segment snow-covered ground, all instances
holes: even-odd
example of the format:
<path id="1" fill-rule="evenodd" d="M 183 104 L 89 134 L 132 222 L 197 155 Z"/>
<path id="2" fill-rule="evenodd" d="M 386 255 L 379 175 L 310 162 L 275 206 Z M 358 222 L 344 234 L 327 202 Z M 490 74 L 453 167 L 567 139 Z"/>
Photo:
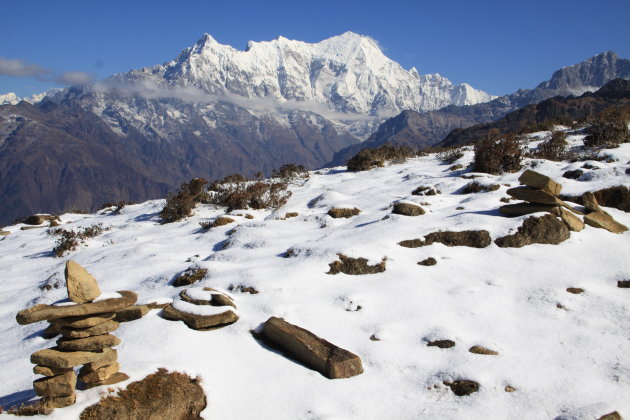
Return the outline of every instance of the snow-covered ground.
<path id="1" fill-rule="evenodd" d="M 98 280 L 102 291 L 131 290 L 139 293 L 139 303 L 176 299 L 181 289 L 169 285 L 175 276 L 194 264 L 208 269 L 208 276 L 191 288 L 212 287 L 227 291 L 230 285 L 255 287 L 260 294 L 232 292 L 241 320 L 216 331 L 193 331 L 181 322 L 166 321 L 154 310 L 140 320 L 123 324 L 115 333 L 123 342 L 118 348 L 121 368 L 133 382 L 162 367 L 201 376 L 209 404 L 201 416 L 218 419 L 506 419 L 594 419 L 613 410 L 630 417 L 630 290 L 617 287 L 617 280 L 630 279 L 630 232 L 618 235 L 588 226 L 559 245 L 530 245 L 519 249 L 491 246 L 481 249 L 435 245 L 410 250 L 396 244 L 402 240 L 418 238 L 437 230 L 488 229 L 493 240 L 516 229 L 526 217 L 504 218 L 497 211 L 508 187 L 518 186 L 518 173 L 476 178 L 481 182 L 502 184 L 498 191 L 465 195 L 457 191 L 469 181 L 432 155 L 366 172 L 350 173 L 341 168 L 313 172 L 305 184 L 291 186 L 293 194 L 287 204 L 276 211 L 232 211 L 236 223 L 203 231 L 198 224 L 224 214 L 224 209 L 203 205 L 186 221 L 162 225 L 157 215 L 164 203 L 163 199 L 125 207 L 119 214 L 61 215 L 65 229 L 101 224 L 111 228 L 60 259 L 51 254 L 56 239 L 45 228 L 21 231 L 19 225 L 4 228 L 13 233 L 0 241 L 0 367 L 0 403 L 6 407 L 33 396 L 31 353 L 55 344 L 39 335 L 47 323 L 18 326 L 15 313 L 37 303 L 51 303 L 66 297 L 65 287 L 42 292 L 40 284 L 62 280 L 65 261 L 72 258 L 88 269 Z M 364 373 L 349 379 L 331 380 L 259 344 L 250 333 L 271 316 L 280 316 L 362 357 Z M 583 180 L 562 179 L 562 172 L 585 164 L 526 160 L 526 165 L 563 183 L 563 193 L 576 194 L 613 185 L 629 185 L 630 143 L 606 152 L 617 161 L 610 163 L 594 161 Z M 375 264 L 387 256 L 387 269 L 383 273 L 357 276 L 326 274 L 337 253 L 367 258 Z M 110 388 L 106 386 L 79 392 L 75 406 L 55 410 L 50 419 L 75 418 Z M 391 205 L 400 199 L 421 204 L 427 213 L 417 218 L 391 214 Z M 479 392 L 459 398 L 442 382 L 466 378 L 480 383 Z M 359 207 L 362 213 L 349 219 L 333 219 L 325 213 L 332 207 Z M 434 185 L 442 194 L 424 197 L 410 195 L 419 185 Z M 427 346 L 427 340 L 452 339 L 457 345 L 448 349 Z M 630 227 L 630 214 L 611 208 L 605 208 L 618 221 Z M 498 356 L 472 354 L 467 350 L 477 344 L 499 352 Z M 416 263 L 433 256 L 438 265 L 427 267 Z M 579 296 L 566 292 L 568 286 L 586 289 Z M 470 150 L 457 163 L 467 164 L 473 158 Z M 299 216 L 281 221 L 286 212 L 299 212 Z M 292 258 L 282 256 L 289 247 L 296 251 Z"/>

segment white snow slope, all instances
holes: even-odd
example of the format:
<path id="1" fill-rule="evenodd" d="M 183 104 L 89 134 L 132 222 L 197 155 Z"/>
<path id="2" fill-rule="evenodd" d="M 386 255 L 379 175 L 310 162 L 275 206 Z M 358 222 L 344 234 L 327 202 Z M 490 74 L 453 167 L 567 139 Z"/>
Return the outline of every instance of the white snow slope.
<path id="1" fill-rule="evenodd" d="M 588 226 L 559 245 L 530 245 L 519 249 L 448 247 L 438 244 L 409 250 L 396 244 L 402 240 L 417 238 L 437 230 L 488 229 L 493 240 L 514 231 L 526 217 L 504 218 L 497 211 L 508 185 L 517 186 L 519 173 L 497 176 L 485 175 L 477 180 L 502 184 L 498 191 L 465 195 L 457 192 L 467 181 L 432 154 L 403 163 L 356 174 L 339 168 L 313 173 L 303 185 L 291 185 L 293 194 L 287 204 L 276 211 L 234 211 L 235 223 L 203 232 L 198 224 L 223 214 L 225 210 L 202 204 L 188 220 L 162 225 L 157 215 L 165 202 L 158 200 L 125 207 L 120 214 L 62 214 L 62 226 L 67 229 L 99 224 L 112 228 L 60 259 L 51 254 L 56 239 L 43 228 L 23 231 L 18 224 L 4 229 L 13 232 L 0 241 L 0 338 L 0 403 L 6 407 L 33 397 L 30 353 L 54 345 L 40 336 L 45 323 L 20 326 L 14 321 L 17 311 L 38 303 L 51 303 L 66 297 L 65 288 L 40 291 L 41 284 L 63 278 L 64 263 L 73 258 L 96 276 L 103 292 L 134 290 L 142 302 L 174 300 L 181 291 L 168 283 L 193 263 L 208 269 L 208 276 L 191 288 L 212 287 L 225 290 L 231 285 L 253 286 L 260 294 L 232 292 L 241 319 L 231 326 L 213 331 L 193 331 L 181 322 L 163 320 L 155 309 L 140 320 L 122 324 L 116 335 L 123 340 L 118 350 L 122 370 L 132 379 L 113 387 L 122 387 L 162 367 L 201 376 L 208 403 L 201 416 L 216 419 L 506 419 L 593 419 L 615 410 L 630 417 L 630 289 L 617 288 L 617 280 L 630 279 L 630 232 L 615 234 Z M 271 316 L 280 316 L 362 357 L 364 373 L 349 379 L 331 380 L 259 344 L 250 333 Z M 568 195 L 615 185 L 629 185 L 630 143 L 617 148 L 606 152 L 616 161 L 609 163 L 594 161 L 581 180 L 562 179 L 561 174 L 584 164 L 527 160 L 525 165 L 559 180 Z M 377 262 L 387 256 L 387 269 L 383 273 L 357 276 L 325 274 L 338 253 Z M 107 386 L 79 392 L 75 406 L 55 410 L 49 419 L 72 419 L 107 392 Z M 458 398 L 442 382 L 468 378 L 481 383 L 479 392 Z M 421 203 L 428 213 L 417 218 L 391 214 L 391 204 L 399 200 Z M 333 219 L 325 214 L 330 207 L 359 207 L 362 213 L 350 219 Z M 439 195 L 424 197 L 410 195 L 417 186 L 429 184 L 442 191 Z M 427 346 L 427 340 L 450 339 L 457 343 L 450 350 Z M 498 356 L 476 355 L 467 350 L 477 344 L 500 352 Z M 630 214 L 611 208 L 605 209 L 620 222 L 630 227 Z M 416 262 L 433 256 L 438 264 L 427 268 Z M 567 292 L 569 286 L 586 290 L 578 296 Z M 472 158 L 471 150 L 456 163 L 467 164 Z M 291 246 L 297 251 L 293 258 L 281 257 Z M 280 221 L 286 212 L 298 212 L 300 216 Z M 504 392 L 507 385 L 517 388 L 515 392 Z M 238 215 L 253 214 L 251 220 Z"/>

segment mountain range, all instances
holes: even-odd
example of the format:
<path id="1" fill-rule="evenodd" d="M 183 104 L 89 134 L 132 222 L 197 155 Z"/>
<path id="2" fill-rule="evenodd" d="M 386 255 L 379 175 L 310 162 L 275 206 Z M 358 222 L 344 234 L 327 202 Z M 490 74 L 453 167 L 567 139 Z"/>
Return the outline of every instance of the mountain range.
<path id="1" fill-rule="evenodd" d="M 268 42 L 250 42 L 244 52 L 219 43 L 207 34 L 168 63 L 113 76 L 96 84 L 53 91 L 38 102 L 0 105 L 0 198 L 5 204 L 0 215 L 0 224 L 36 212 L 60 212 L 78 208 L 92 211 L 105 201 L 138 200 L 159 197 L 193 177 L 215 178 L 236 172 L 252 175 L 259 171 L 267 174 L 284 163 L 297 163 L 312 168 L 343 163 L 360 148 L 382 144 L 386 141 L 424 147 L 441 141 L 452 129 L 495 120 L 513 110 L 558 94 L 574 94 L 596 89 L 611 78 L 630 77 L 630 62 L 608 52 L 559 71 L 533 90 L 524 90 L 498 98 L 464 84 L 457 86 L 438 74 L 421 75 L 416 69 L 406 70 L 383 54 L 377 43 L 368 37 L 349 32 L 313 44 L 281 38 Z"/>

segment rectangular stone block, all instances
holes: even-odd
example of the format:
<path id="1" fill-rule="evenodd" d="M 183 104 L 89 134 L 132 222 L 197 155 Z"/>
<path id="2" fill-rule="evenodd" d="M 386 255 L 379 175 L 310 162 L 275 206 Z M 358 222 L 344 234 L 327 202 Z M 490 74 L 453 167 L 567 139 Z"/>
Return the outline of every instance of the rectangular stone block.
<path id="1" fill-rule="evenodd" d="M 56 368 L 70 368 L 98 361 L 107 357 L 111 357 L 112 349 L 105 349 L 99 352 L 83 351 L 62 351 L 55 347 L 48 349 L 40 350 L 32 354 L 30 359 L 31 363 Z"/>
<path id="2" fill-rule="evenodd" d="M 77 377 L 73 370 L 57 376 L 42 378 L 34 381 L 33 385 L 36 395 L 44 397 L 63 397 L 73 395 L 76 385 Z"/>

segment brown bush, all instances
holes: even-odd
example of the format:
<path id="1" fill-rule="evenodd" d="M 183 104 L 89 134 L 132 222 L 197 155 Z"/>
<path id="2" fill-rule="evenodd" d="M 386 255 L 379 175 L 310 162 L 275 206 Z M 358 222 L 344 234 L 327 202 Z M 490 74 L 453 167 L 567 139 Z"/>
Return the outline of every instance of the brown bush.
<path id="1" fill-rule="evenodd" d="M 50 235 L 59 236 L 59 239 L 57 239 L 56 244 L 52 251 L 58 257 L 62 257 L 67 252 L 74 251 L 78 247 L 80 242 L 86 239 L 95 237 L 101 234 L 105 231 L 112 228 L 103 228 L 101 224 L 94 224 L 77 231 L 60 228 L 49 231 Z"/>
<path id="2" fill-rule="evenodd" d="M 33 402 L 24 403 L 10 408 L 6 413 L 17 416 L 29 416 L 44 415 L 48 415 L 52 413 L 54 409 L 54 405 L 51 400 L 46 398 L 42 398 Z M 0 413 L 2 413 L 2 407 L 0 407 Z"/>
<path id="3" fill-rule="evenodd" d="M 483 192 L 489 192 L 498 190 L 501 186 L 498 184 L 484 185 L 476 181 L 472 181 L 460 189 L 460 194 L 467 194 Z"/>
<path id="4" fill-rule="evenodd" d="M 491 239 L 488 231 L 484 230 L 479 230 L 477 231 L 461 231 L 457 232 L 449 231 L 440 231 L 431 233 L 425 236 L 424 241 L 419 239 L 407 240 L 399 242 L 399 245 L 408 248 L 414 248 L 428 246 L 434 243 L 441 243 L 446 246 L 450 247 L 455 246 L 465 246 L 477 248 L 484 248 L 490 245 Z"/>
<path id="5" fill-rule="evenodd" d="M 207 181 L 202 178 L 194 178 L 188 183 L 184 183 L 180 186 L 180 190 L 175 194 L 169 194 L 166 200 L 166 203 L 160 214 L 163 223 L 171 223 L 182 219 L 191 215 L 193 210 L 198 203 L 202 203 L 208 202 L 209 198 L 208 192 L 205 188 Z"/>
<path id="6" fill-rule="evenodd" d="M 361 210 L 355 207 L 356 208 L 332 208 L 328 211 L 328 215 L 334 218 L 349 218 L 357 215 L 360 214 Z"/>
<path id="7" fill-rule="evenodd" d="M 567 145 L 566 137 L 566 133 L 557 131 L 553 133 L 550 139 L 541 143 L 538 147 L 538 150 L 534 154 L 535 157 L 553 161 L 562 161 L 568 158 L 568 155 L 565 149 Z"/>
<path id="8" fill-rule="evenodd" d="M 523 152 L 519 141 L 516 136 L 510 134 L 503 136 L 495 129 L 490 131 L 482 138 L 477 140 L 474 144 L 474 154 L 473 170 L 477 172 L 481 172 L 493 174 L 500 174 L 504 172 L 515 172 L 521 169 L 521 163 Z"/>
<path id="9" fill-rule="evenodd" d="M 139 420 L 181 419 L 192 420 L 202 419 L 199 414 L 206 406 L 206 398 L 198 378 L 194 379 L 183 373 L 177 372 L 169 372 L 161 367 L 157 372 L 148 376 L 142 380 L 129 384 L 125 390 L 119 390 L 117 394 L 104 397 L 100 402 L 85 409 L 80 416 L 80 420 L 130 419 Z"/>
<path id="10" fill-rule="evenodd" d="M 196 267 L 190 267 L 177 277 L 173 282 L 173 286 L 176 287 L 187 286 L 192 284 L 203 279 L 207 274 L 207 269 L 194 266 Z"/>
<path id="11" fill-rule="evenodd" d="M 588 135 L 584 140 L 584 146 L 587 148 L 604 147 L 614 147 L 622 143 L 630 142 L 630 131 L 628 128 L 628 123 L 630 120 L 630 107 L 626 106 L 621 108 L 613 107 L 607 109 L 601 112 L 591 126 L 585 130 Z"/>
<path id="12" fill-rule="evenodd" d="M 249 180 L 241 175 L 235 174 L 218 181 L 213 182 L 210 188 L 210 193 L 208 199 L 208 203 L 227 207 L 228 211 L 251 208 L 256 209 L 263 209 L 268 208 L 273 209 L 283 206 L 292 194 L 287 189 L 289 184 L 283 181 L 265 180 Z"/>
<path id="13" fill-rule="evenodd" d="M 393 146 L 386 144 L 377 148 L 365 149 L 360 151 L 347 162 L 347 170 L 354 172 L 369 170 L 375 168 L 384 166 L 386 162 L 395 163 L 404 163 L 408 158 L 412 157 L 416 154 L 411 148 L 404 146 Z"/>
<path id="14" fill-rule="evenodd" d="M 309 173 L 308 172 L 303 165 L 290 164 L 286 164 L 277 169 L 272 170 L 272 178 L 279 178 L 288 181 L 299 179 L 305 179 L 309 177 Z"/>
<path id="15" fill-rule="evenodd" d="M 380 263 L 370 266 L 367 259 L 363 258 L 354 258 L 348 257 L 342 254 L 338 254 L 339 260 L 341 261 L 335 261 L 329 264 L 330 270 L 326 274 L 335 274 L 342 273 L 350 275 L 355 275 L 372 274 L 384 272 L 386 268 L 386 256 Z"/>

